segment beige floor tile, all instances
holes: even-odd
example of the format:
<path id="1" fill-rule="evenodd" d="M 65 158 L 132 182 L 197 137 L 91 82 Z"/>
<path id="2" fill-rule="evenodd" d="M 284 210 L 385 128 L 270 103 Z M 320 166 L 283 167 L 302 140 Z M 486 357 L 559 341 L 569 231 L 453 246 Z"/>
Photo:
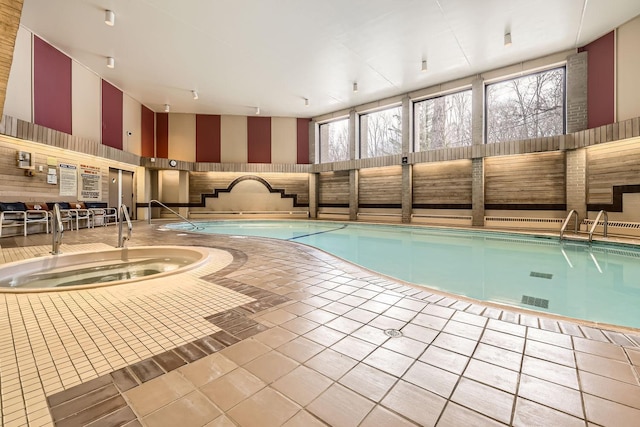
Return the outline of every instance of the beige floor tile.
<path id="1" fill-rule="evenodd" d="M 234 423 L 225 416 L 221 415 L 209 423 L 204 426 L 205 427 L 234 427 L 237 425 Z M 124 426 L 127 427 L 129 426 Z"/>
<path id="2" fill-rule="evenodd" d="M 447 350 L 434 346 L 429 346 L 422 355 L 419 360 L 429 364 L 460 375 L 464 370 L 469 360 L 469 358 L 463 355 Z"/>
<path id="3" fill-rule="evenodd" d="M 476 326 L 461 322 L 450 320 L 443 329 L 442 331 L 450 334 L 459 336 L 477 341 L 485 330 L 481 327 Z"/>
<path id="4" fill-rule="evenodd" d="M 246 339 L 222 350 L 219 353 L 238 365 L 243 365 L 246 363 L 271 350 L 271 348 L 253 339 Z"/>
<path id="5" fill-rule="evenodd" d="M 522 369 L 522 373 L 575 389 L 578 390 L 578 383 L 577 370 L 573 368 L 528 356 L 524 356 Z"/>
<path id="6" fill-rule="evenodd" d="M 334 380 L 337 380 L 358 363 L 358 361 L 331 349 L 326 349 L 305 362 L 305 365 L 317 371 Z"/>
<path id="7" fill-rule="evenodd" d="M 159 410 L 143 418 L 145 424 L 149 427 L 173 427 L 177 426 L 186 427 L 198 427 L 206 424 L 218 417 L 221 413 L 207 398 L 197 391 L 196 391 L 184 396 Z"/>
<path id="8" fill-rule="evenodd" d="M 272 387 L 277 390 L 290 399 L 294 401 L 303 407 L 309 404 L 332 384 L 332 380 L 311 369 L 304 366 L 300 366 L 294 370 L 273 383 Z"/>
<path id="9" fill-rule="evenodd" d="M 545 426 L 584 427 L 584 420 L 550 408 L 522 398 L 518 398 L 516 404 L 513 423 L 514 427 Z"/>
<path id="10" fill-rule="evenodd" d="M 582 389 L 585 393 L 593 394 L 593 395 L 640 409 L 640 387 L 623 382 L 593 374 L 585 371 L 579 371 L 580 378 Z"/>
<path id="11" fill-rule="evenodd" d="M 291 359 L 276 351 L 271 351 L 259 357 L 244 365 L 244 368 L 268 384 L 285 375 L 300 365 L 299 363 Z"/>
<path id="12" fill-rule="evenodd" d="M 628 427 L 637 427 L 640 419 L 640 410 L 626 406 L 597 397 L 585 393 L 584 398 L 585 409 L 588 420 L 603 426 Z"/>
<path id="13" fill-rule="evenodd" d="M 441 317 L 428 314 L 420 313 L 413 319 L 411 323 L 439 331 L 443 329 L 447 323 L 447 319 Z"/>
<path id="14" fill-rule="evenodd" d="M 382 346 L 383 347 L 396 352 L 400 353 L 409 357 L 416 358 L 420 356 L 428 346 L 427 344 L 407 337 L 400 337 L 387 340 Z"/>
<path id="15" fill-rule="evenodd" d="M 527 375 L 522 375 L 520 381 L 518 395 L 532 401 L 537 402 L 563 412 L 570 414 L 579 418 L 584 418 L 581 397 L 578 391 L 556 384 L 538 379 Z"/>
<path id="16" fill-rule="evenodd" d="M 386 394 L 396 382 L 397 378 L 391 375 L 369 366 L 361 362 L 341 378 L 339 382 L 343 385 L 365 397 L 374 401 L 379 402 Z"/>
<path id="17" fill-rule="evenodd" d="M 254 375 L 242 368 L 239 368 L 213 381 L 206 384 L 200 388 L 200 391 L 223 410 L 226 411 L 260 390 L 267 385 Z"/>
<path id="18" fill-rule="evenodd" d="M 388 410 L 381 406 L 376 406 L 367 416 L 360 425 L 359 427 L 379 427 L 383 426 L 404 427 L 415 427 L 415 424 L 404 418 Z"/>
<path id="19" fill-rule="evenodd" d="M 292 332 L 287 330 L 280 327 L 275 327 L 258 334 L 253 337 L 256 340 L 272 348 L 276 348 L 283 344 L 296 338 L 298 335 Z"/>
<path id="20" fill-rule="evenodd" d="M 347 335 L 338 331 L 327 327 L 323 325 L 305 334 L 304 337 L 324 346 L 330 346 L 334 344 L 344 338 Z"/>
<path id="21" fill-rule="evenodd" d="M 236 406 L 228 412 L 228 416 L 243 427 L 275 427 L 280 426 L 298 412 L 300 408 L 295 404 L 277 392 L 269 388 L 265 388 L 260 391 Z"/>
<path id="22" fill-rule="evenodd" d="M 279 326 L 296 334 L 302 335 L 307 333 L 320 326 L 319 323 L 309 320 L 303 317 L 298 317 L 282 324 Z"/>
<path id="23" fill-rule="evenodd" d="M 448 350 L 465 355 L 466 356 L 470 356 L 474 351 L 477 345 L 477 341 L 445 333 L 440 333 L 433 342 L 433 345 Z"/>
<path id="24" fill-rule="evenodd" d="M 420 341 L 427 344 L 431 344 L 438 335 L 439 331 L 429 328 L 424 327 L 413 323 L 410 323 L 400 329 L 404 336 L 410 338 Z"/>
<path id="25" fill-rule="evenodd" d="M 300 363 L 303 363 L 324 349 L 324 347 L 310 340 L 303 337 L 299 337 L 278 347 L 278 352 L 279 352 L 287 356 Z"/>
<path id="26" fill-rule="evenodd" d="M 363 359 L 376 349 L 375 345 L 365 341 L 349 336 L 348 336 L 343 339 L 335 344 L 331 347 L 332 349 L 348 356 L 359 361 Z"/>
<path id="27" fill-rule="evenodd" d="M 488 385 L 513 394 L 516 392 L 519 376 L 517 372 L 475 359 L 471 359 L 463 376 Z"/>
<path id="28" fill-rule="evenodd" d="M 368 400 L 341 385 L 335 384 L 330 387 L 311 403 L 307 406 L 307 410 L 331 426 L 355 427 L 361 422 L 374 406 L 374 404 Z"/>
<path id="29" fill-rule="evenodd" d="M 627 357 L 623 348 L 617 345 L 613 344 L 596 341 L 578 337 L 573 337 L 573 341 L 575 350 L 578 351 L 617 360 L 627 362 Z"/>
<path id="30" fill-rule="evenodd" d="M 638 385 L 638 380 L 635 375 L 631 366 L 627 363 L 614 360 L 603 357 L 581 352 L 576 352 L 576 361 L 579 369 L 590 372 L 635 385 Z"/>
<path id="31" fill-rule="evenodd" d="M 548 331 L 541 329 L 533 328 L 529 328 L 527 335 L 527 339 L 538 341 L 557 346 L 563 347 L 569 349 L 573 349 L 571 336 L 560 333 Z"/>
<path id="32" fill-rule="evenodd" d="M 392 389 L 382 401 L 382 405 L 398 413 L 416 423 L 423 426 L 434 426 L 444 407 L 446 400 L 428 391 L 407 382 L 400 380 Z"/>
<path id="33" fill-rule="evenodd" d="M 499 427 L 505 425 L 495 420 L 489 418 L 467 408 L 461 406 L 453 402 L 449 402 L 445 408 L 439 421 L 438 422 L 437 427 L 460 427 L 464 426 L 483 427 Z"/>
<path id="34" fill-rule="evenodd" d="M 402 376 L 414 362 L 414 359 L 384 348 L 378 348 L 363 360 L 363 362 L 390 374 L 398 377 Z"/>
<path id="35" fill-rule="evenodd" d="M 177 369 L 180 373 L 197 387 L 199 387 L 209 382 L 214 380 L 236 368 L 238 365 L 219 353 L 215 353 L 194 362 L 186 365 Z"/>
<path id="36" fill-rule="evenodd" d="M 125 392 L 125 397 L 129 400 L 130 404 L 139 415 L 145 416 L 189 393 L 194 390 L 193 384 L 186 380 L 176 371 L 170 372 L 131 389 Z"/>
<path id="37" fill-rule="evenodd" d="M 322 422 L 305 410 L 302 410 L 297 413 L 282 426 L 285 427 L 324 427 L 327 425 Z"/>
<path id="38" fill-rule="evenodd" d="M 526 333 L 527 328 L 521 325 L 503 321 L 491 318 L 487 323 L 487 328 L 497 331 L 503 332 L 522 337 L 524 337 Z"/>
<path id="39" fill-rule="evenodd" d="M 445 398 L 449 398 L 460 376 L 428 364 L 417 361 L 405 374 L 402 379 L 408 382 L 423 388 L 439 395 Z"/>
<path id="40" fill-rule="evenodd" d="M 466 378 L 462 378 L 458 384 L 452 396 L 451 400 L 461 405 L 482 413 L 489 417 L 508 424 L 510 422 L 514 399 L 514 395 L 496 389 Z"/>
<path id="41" fill-rule="evenodd" d="M 574 352 L 568 349 L 532 340 L 527 340 L 525 348 L 525 355 L 534 357 L 556 363 L 571 367 L 575 367 L 575 363 Z"/>
<path id="42" fill-rule="evenodd" d="M 365 325 L 360 328 L 352 333 L 351 336 L 358 338 L 376 345 L 381 345 L 385 342 L 391 338 L 385 334 L 383 330 L 367 325 Z"/>
<path id="43" fill-rule="evenodd" d="M 501 332 L 488 329 L 484 332 L 480 342 L 487 344 L 496 346 L 505 349 L 519 353 L 523 352 L 525 340 L 524 338 Z"/>

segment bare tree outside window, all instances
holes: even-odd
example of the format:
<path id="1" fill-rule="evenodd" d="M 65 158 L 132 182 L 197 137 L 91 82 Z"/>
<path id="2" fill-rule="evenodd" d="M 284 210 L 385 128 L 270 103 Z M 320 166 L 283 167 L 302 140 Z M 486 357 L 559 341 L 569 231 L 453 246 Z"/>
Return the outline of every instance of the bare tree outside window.
<path id="1" fill-rule="evenodd" d="M 467 90 L 414 103 L 414 141 L 415 151 L 425 151 L 443 148 L 466 146 L 472 145 L 472 90 Z"/>
<path id="2" fill-rule="evenodd" d="M 487 143 L 492 143 L 506 141 L 558 135 L 564 133 L 565 111 L 564 105 L 565 93 L 565 68 L 558 68 L 507 81 L 486 85 L 486 121 Z"/>
<path id="3" fill-rule="evenodd" d="M 366 114 L 360 116 L 360 136 L 361 158 L 368 158 L 399 154 L 402 154 L 402 110 L 400 106 Z"/>
<path id="4" fill-rule="evenodd" d="M 349 119 L 344 119 L 322 124 L 319 127 L 320 131 L 320 162 L 325 163 L 349 160 Z"/>

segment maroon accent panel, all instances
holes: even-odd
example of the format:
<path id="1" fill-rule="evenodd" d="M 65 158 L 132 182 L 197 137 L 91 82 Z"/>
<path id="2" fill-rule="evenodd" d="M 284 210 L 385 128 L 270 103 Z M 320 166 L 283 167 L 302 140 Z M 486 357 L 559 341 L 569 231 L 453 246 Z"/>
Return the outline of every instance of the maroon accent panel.
<path id="1" fill-rule="evenodd" d="M 580 52 L 584 51 L 588 52 L 587 81 L 587 98 L 588 120 L 588 128 L 593 128 L 614 122 L 615 68 L 615 42 L 614 33 L 613 31 L 591 43 L 579 48 Z"/>
<path id="2" fill-rule="evenodd" d="M 247 117 L 248 137 L 248 163 L 271 163 L 271 117 Z"/>
<path id="3" fill-rule="evenodd" d="M 168 113 L 156 113 L 156 156 L 159 158 L 168 158 L 169 132 L 169 128 Z"/>
<path id="4" fill-rule="evenodd" d="M 68 134 L 72 134 L 72 66 L 71 59 L 64 54 L 36 36 L 34 36 L 33 57 L 33 69 L 34 123 L 42 126 L 60 131 Z"/>
<path id="5" fill-rule="evenodd" d="M 123 94 L 120 90 L 104 80 L 102 80 L 102 144 L 118 149 L 122 150 L 123 146 Z"/>
<path id="6" fill-rule="evenodd" d="M 309 164 L 309 127 L 310 119 L 297 118 L 297 164 Z"/>
<path id="7" fill-rule="evenodd" d="M 141 109 L 141 155 L 144 157 L 155 157 L 154 136 L 155 115 L 153 111 L 142 104 Z"/>
<path id="8" fill-rule="evenodd" d="M 196 162 L 211 162 L 220 163 L 221 159 L 221 115 L 208 115 L 196 114 Z"/>

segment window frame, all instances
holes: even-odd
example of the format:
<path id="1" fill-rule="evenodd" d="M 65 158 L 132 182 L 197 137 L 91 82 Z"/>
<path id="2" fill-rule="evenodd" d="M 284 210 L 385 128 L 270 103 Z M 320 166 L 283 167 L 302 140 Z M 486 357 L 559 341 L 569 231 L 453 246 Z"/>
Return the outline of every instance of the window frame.
<path id="1" fill-rule="evenodd" d="M 356 113 L 357 127 L 357 152 L 356 158 L 361 159 L 370 159 L 402 154 L 402 124 L 404 119 L 402 112 L 402 103 L 392 103 L 376 108 Z M 363 137 L 362 118 L 369 115 L 392 109 L 399 109 L 400 114 L 400 133 L 399 131 L 401 147 L 399 153 L 387 154 L 379 156 L 363 157 Z M 368 138 L 368 129 L 366 129 L 367 135 Z"/>
<path id="2" fill-rule="evenodd" d="M 318 164 L 327 164 L 336 162 L 341 161 L 346 161 L 350 160 L 350 146 L 349 123 L 350 119 L 348 115 L 347 117 L 337 118 L 320 123 L 318 123 Z M 347 154 L 346 159 L 338 160 L 333 160 L 324 162 L 322 154 L 323 151 L 322 146 L 323 142 L 322 135 L 322 126 L 329 125 L 339 122 L 343 122 L 343 120 L 346 124 L 347 130 Z"/>

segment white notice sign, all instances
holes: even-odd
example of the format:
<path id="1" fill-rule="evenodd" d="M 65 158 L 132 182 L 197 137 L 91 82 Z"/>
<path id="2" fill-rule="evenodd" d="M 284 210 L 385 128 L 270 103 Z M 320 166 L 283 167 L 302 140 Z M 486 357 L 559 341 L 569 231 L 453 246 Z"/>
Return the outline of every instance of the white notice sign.
<path id="1" fill-rule="evenodd" d="M 59 175 L 60 189 L 59 196 L 76 196 L 77 192 L 77 166 L 73 165 L 60 163 L 59 165 L 60 177 Z"/>

